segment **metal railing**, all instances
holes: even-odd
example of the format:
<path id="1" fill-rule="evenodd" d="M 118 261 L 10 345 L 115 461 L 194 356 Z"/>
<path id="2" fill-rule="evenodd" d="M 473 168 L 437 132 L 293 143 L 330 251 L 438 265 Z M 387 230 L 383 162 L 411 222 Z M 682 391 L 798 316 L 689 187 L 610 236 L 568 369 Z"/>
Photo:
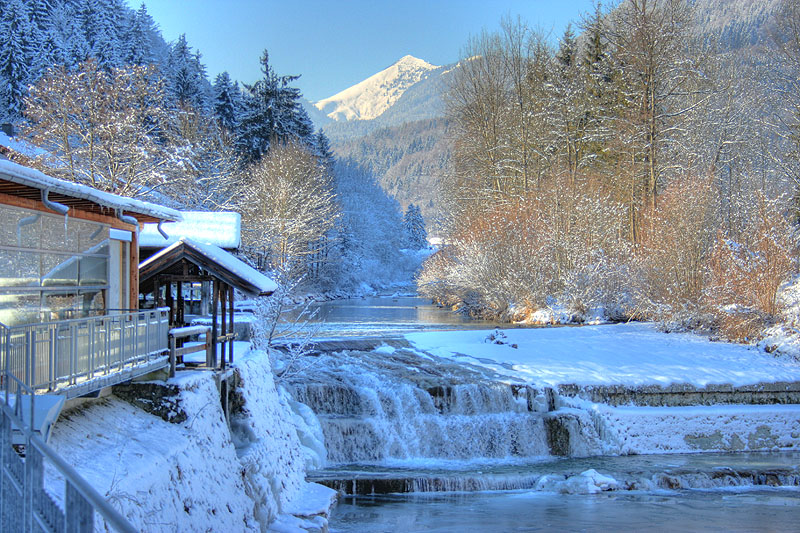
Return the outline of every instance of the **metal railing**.
<path id="1" fill-rule="evenodd" d="M 0 325 L 0 368 L 15 376 L 26 386 L 36 390 L 55 390 L 146 362 L 168 350 L 169 317 L 167 307 L 151 310 L 143 310 L 69 320 L 11 326 Z"/>
<path id="2" fill-rule="evenodd" d="M 35 397 L 34 390 L 5 370 L 0 370 L 4 390 L 0 404 L 0 530 L 14 532 L 90 533 L 94 531 L 95 512 L 99 514 L 105 522 L 105 526 L 122 533 L 133 533 L 137 530 L 69 465 L 37 436 L 33 429 L 35 425 Z M 45 461 L 49 462 L 64 480 L 64 490 L 60 506 L 44 485 Z M 21 432 L 24 438 L 24 448 L 14 447 L 12 439 L 12 429 L 16 432 Z M 24 415 L 30 408 L 29 419 Z"/>

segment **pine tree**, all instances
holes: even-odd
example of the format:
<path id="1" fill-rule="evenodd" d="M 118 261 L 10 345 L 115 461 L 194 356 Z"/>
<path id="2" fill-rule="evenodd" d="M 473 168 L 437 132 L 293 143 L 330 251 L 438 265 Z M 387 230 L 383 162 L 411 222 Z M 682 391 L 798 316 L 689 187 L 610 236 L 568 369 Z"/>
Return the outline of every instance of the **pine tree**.
<path id="1" fill-rule="evenodd" d="M 52 57 L 52 64 L 63 65 L 72 71 L 90 56 L 90 50 L 83 31 L 77 11 L 71 3 L 65 2 L 54 6 L 52 13 L 50 27 L 47 38 L 53 42 Z"/>
<path id="2" fill-rule="evenodd" d="M 185 34 L 182 34 L 172 47 L 169 57 L 169 71 L 171 94 L 176 104 L 180 107 L 201 110 L 206 109 L 207 105 L 206 90 L 205 68 L 200 61 L 199 53 L 195 53 L 187 42 Z"/>
<path id="3" fill-rule="evenodd" d="M 83 26 L 84 32 L 91 56 L 95 58 L 100 66 L 107 70 L 116 67 L 121 66 L 123 62 L 120 54 L 122 47 L 120 32 L 124 25 L 124 7 L 115 0 L 85 0 L 80 11 L 80 15 Z"/>
<path id="4" fill-rule="evenodd" d="M 409 204 L 403 219 L 403 225 L 407 243 L 410 248 L 416 250 L 424 248 L 428 246 L 427 235 L 423 218 L 419 207 L 413 204 Z"/>
<path id="5" fill-rule="evenodd" d="M 322 129 L 320 129 L 315 136 L 314 143 L 315 153 L 325 167 L 330 168 L 334 161 L 334 155 L 331 148 L 329 140 Z"/>
<path id="6" fill-rule="evenodd" d="M 247 96 L 245 100 L 245 111 L 242 119 L 238 142 L 241 152 L 248 161 L 255 161 L 267 152 L 273 139 L 284 141 L 296 139 L 307 145 L 312 144 L 313 127 L 310 120 L 299 102 L 301 95 L 300 90 L 289 85 L 300 77 L 293 75 L 278 76 L 270 64 L 268 53 L 265 49 L 260 59 L 263 78 L 252 85 L 245 85 Z"/>
<path id="7" fill-rule="evenodd" d="M 213 86 L 214 102 L 214 110 L 219 124 L 230 132 L 235 132 L 239 125 L 243 105 L 242 100 L 242 94 L 237 82 L 232 82 L 228 72 L 223 72 L 216 76 Z"/>
<path id="8" fill-rule="evenodd" d="M 130 20 L 130 24 L 124 33 L 124 52 L 123 59 L 125 64 L 142 65 L 149 65 L 156 62 L 155 45 L 157 37 L 157 27 L 153 19 L 147 12 L 144 2 Z"/>
<path id="9" fill-rule="evenodd" d="M 21 115 L 23 107 L 23 100 L 27 93 L 27 88 L 31 78 L 31 66 L 34 62 L 34 47 L 37 43 L 33 42 L 33 29 L 29 17 L 27 6 L 19 0 L 7 0 L 0 15 L 0 115 L 5 114 L 5 118 L 16 121 Z"/>

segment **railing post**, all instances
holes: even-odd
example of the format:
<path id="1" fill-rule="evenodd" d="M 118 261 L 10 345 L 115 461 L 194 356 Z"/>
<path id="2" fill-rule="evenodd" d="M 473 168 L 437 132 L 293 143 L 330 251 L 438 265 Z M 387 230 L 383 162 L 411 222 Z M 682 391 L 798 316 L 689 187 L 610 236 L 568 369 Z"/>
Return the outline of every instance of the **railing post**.
<path id="1" fill-rule="evenodd" d="M 105 374 L 110 373 L 111 357 L 111 327 L 113 322 L 113 318 L 105 318 L 105 332 L 104 334 L 105 338 L 104 344 L 105 360 Z"/>
<path id="2" fill-rule="evenodd" d="M 88 379 L 92 379 L 94 377 L 95 363 L 95 319 L 93 319 L 89 322 L 89 326 L 88 353 L 88 361 L 89 365 L 88 372 Z"/>
<path id="3" fill-rule="evenodd" d="M 58 349 L 58 342 L 57 325 L 49 327 L 49 337 L 50 341 L 49 352 L 49 362 L 48 377 L 49 381 L 48 390 L 52 391 L 55 387 Z"/>
<path id="4" fill-rule="evenodd" d="M 77 327 L 73 324 L 69 324 L 70 346 L 70 373 L 68 383 L 73 385 L 76 381 L 75 376 L 77 372 L 77 367 L 78 363 L 77 356 Z"/>
<path id="5" fill-rule="evenodd" d="M 28 379 L 24 384 L 33 389 L 36 388 L 36 330 L 29 330 L 26 335 L 26 357 L 28 358 L 27 362 L 26 374 L 28 374 Z"/>
<path id="6" fill-rule="evenodd" d="M 207 328 L 205 336 L 206 358 L 206 366 L 213 368 L 214 362 L 214 340 L 211 334 L 211 328 Z"/>
<path id="7" fill-rule="evenodd" d="M 78 491 L 74 487 L 67 479 L 66 484 L 66 500 L 65 505 L 66 517 L 66 533 L 93 533 L 94 529 L 94 509 Z"/>
<path id="8" fill-rule="evenodd" d="M 177 344 L 176 339 L 170 332 L 169 337 L 169 347 L 170 351 L 169 360 L 170 367 L 169 376 L 171 378 L 175 377 L 176 369 L 176 352 Z"/>
<path id="9" fill-rule="evenodd" d="M 10 421 L 4 410 L 0 410 L 0 523 L 9 524 L 8 516 L 10 505 L 12 499 L 6 478 L 6 466 L 8 459 L 7 454 L 11 452 Z M 7 375 L 5 372 L 2 379 L 7 380 Z"/>
<path id="10" fill-rule="evenodd" d="M 30 531 L 35 531 L 34 525 L 35 523 L 34 518 L 35 514 L 40 508 L 39 502 L 41 497 L 41 493 L 44 489 L 43 466 L 43 458 L 39 450 L 30 444 L 28 439 L 26 444 L 25 461 L 25 522 Z"/>
<path id="11" fill-rule="evenodd" d="M 119 352 L 118 361 L 120 365 L 120 368 L 122 368 L 122 361 L 124 360 L 125 346 L 124 342 L 125 338 L 125 319 L 124 315 L 121 315 L 120 322 L 120 335 Z"/>

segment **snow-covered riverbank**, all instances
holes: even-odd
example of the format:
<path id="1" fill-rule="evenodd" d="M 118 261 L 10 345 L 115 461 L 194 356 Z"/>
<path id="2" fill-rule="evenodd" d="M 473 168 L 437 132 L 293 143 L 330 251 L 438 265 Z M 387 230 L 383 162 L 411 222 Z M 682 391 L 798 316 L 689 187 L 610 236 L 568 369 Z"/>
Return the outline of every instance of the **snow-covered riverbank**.
<path id="1" fill-rule="evenodd" d="M 305 481 L 306 467 L 321 466 L 325 453 L 312 417 L 276 387 L 266 353 L 253 351 L 237 359 L 236 368 L 240 381 L 238 392 L 243 405 L 232 410 L 229 425 L 226 421 L 213 375 L 209 372 L 186 371 L 164 384 L 154 383 L 165 392 L 160 398 L 143 396 L 143 401 L 167 406 L 166 421 L 115 396 L 110 396 L 63 413 L 52 434 L 50 444 L 137 527 L 144 531 L 266 531 L 268 527 L 275 531 L 324 530 L 327 513 L 335 498 L 334 491 Z M 52 488 L 60 481 L 49 472 L 48 483 Z"/>

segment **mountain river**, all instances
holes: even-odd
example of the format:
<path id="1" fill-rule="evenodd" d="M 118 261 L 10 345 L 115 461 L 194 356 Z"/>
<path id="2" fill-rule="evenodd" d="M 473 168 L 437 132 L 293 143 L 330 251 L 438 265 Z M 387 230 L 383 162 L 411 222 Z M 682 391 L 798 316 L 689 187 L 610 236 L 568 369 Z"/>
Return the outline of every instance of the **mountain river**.
<path id="1" fill-rule="evenodd" d="M 484 370 L 443 360 L 421 358 L 397 341 L 402 333 L 422 330 L 492 328 L 496 323 L 471 321 L 413 297 L 386 297 L 320 303 L 314 337 L 334 344 L 310 356 L 310 370 L 286 381 L 293 396 L 316 412 L 324 436 L 327 458 L 326 468 L 309 472 L 309 479 L 335 488 L 343 494 L 330 519 L 330 532 L 488 532 L 649 530 L 662 531 L 787 531 L 800 529 L 800 453 L 795 451 L 625 455 L 616 454 L 596 419 L 581 409 L 555 407 L 541 392 L 527 385 L 502 383 Z M 392 351 L 374 348 L 394 341 L 399 348 Z"/>

